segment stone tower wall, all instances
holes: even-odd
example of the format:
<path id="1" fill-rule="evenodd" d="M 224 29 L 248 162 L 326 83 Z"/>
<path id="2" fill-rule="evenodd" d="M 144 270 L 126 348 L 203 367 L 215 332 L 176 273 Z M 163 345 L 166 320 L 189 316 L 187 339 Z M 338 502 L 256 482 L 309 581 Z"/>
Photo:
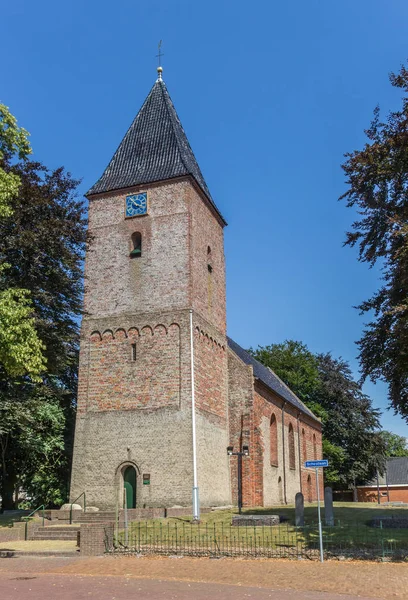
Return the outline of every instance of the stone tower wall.
<path id="1" fill-rule="evenodd" d="M 230 500 L 228 463 L 226 458 L 228 390 L 225 327 L 225 275 L 222 227 L 190 181 L 184 179 L 93 198 L 90 202 L 89 227 L 93 242 L 86 259 L 85 315 L 81 330 L 78 405 L 70 501 L 86 490 L 88 504 L 106 508 L 114 508 L 123 485 L 123 469 L 132 464 L 137 470 L 137 506 L 191 505 L 193 479 L 192 462 L 190 311 L 192 306 L 195 335 L 198 463 L 201 502 L 207 504 L 227 504 Z M 148 215 L 124 220 L 124 201 L 127 194 L 148 189 Z M 130 259 L 131 234 L 139 231 L 142 236 L 142 256 Z M 208 275 L 216 274 L 210 289 L 213 304 L 207 302 L 209 297 Z M 211 249 L 213 273 L 208 270 L 208 245 Z M 150 483 L 143 486 L 143 474 L 150 474 Z M 200 341 L 200 331 L 205 331 L 204 339 Z"/>

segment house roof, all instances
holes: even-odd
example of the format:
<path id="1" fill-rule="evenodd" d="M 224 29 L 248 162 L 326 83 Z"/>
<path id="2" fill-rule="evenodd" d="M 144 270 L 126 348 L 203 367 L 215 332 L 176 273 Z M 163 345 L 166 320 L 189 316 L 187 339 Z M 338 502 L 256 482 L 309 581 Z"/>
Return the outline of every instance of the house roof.
<path id="1" fill-rule="evenodd" d="M 386 473 L 379 477 L 379 485 L 386 485 L 388 479 L 388 485 L 408 485 L 408 457 L 391 457 L 386 460 Z M 373 485 L 376 485 L 376 479 L 373 483 Z"/>
<path id="2" fill-rule="evenodd" d="M 226 223 L 214 202 L 189 143 L 164 82 L 160 76 L 153 86 L 143 105 L 131 125 L 107 167 L 101 177 L 90 189 L 86 195 L 98 194 L 142 184 L 166 180 L 188 175 L 192 176 L 220 217 Z"/>
<path id="3" fill-rule="evenodd" d="M 317 420 L 316 416 L 305 405 L 275 373 L 269 368 L 265 366 L 254 358 L 250 353 L 245 350 L 229 337 L 227 337 L 229 348 L 246 364 L 252 366 L 254 377 L 260 381 L 283 399 L 291 404 L 305 414 Z"/>

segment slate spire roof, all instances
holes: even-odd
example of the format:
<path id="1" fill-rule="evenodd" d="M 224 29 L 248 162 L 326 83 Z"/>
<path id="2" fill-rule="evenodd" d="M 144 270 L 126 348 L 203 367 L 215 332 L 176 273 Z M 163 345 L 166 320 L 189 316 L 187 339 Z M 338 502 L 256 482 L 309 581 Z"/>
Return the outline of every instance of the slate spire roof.
<path id="1" fill-rule="evenodd" d="M 184 131 L 164 82 L 160 73 L 158 78 L 106 169 L 100 178 L 91 188 L 86 195 L 103 193 L 123 188 L 165 180 L 188 175 L 192 176 L 222 219 L 224 221 L 212 198 L 208 188 Z"/>

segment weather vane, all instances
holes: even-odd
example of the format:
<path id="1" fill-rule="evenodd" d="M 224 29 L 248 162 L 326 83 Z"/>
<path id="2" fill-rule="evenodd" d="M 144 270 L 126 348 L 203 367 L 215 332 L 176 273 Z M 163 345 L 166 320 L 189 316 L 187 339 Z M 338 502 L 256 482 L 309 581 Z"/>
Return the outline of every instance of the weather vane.
<path id="1" fill-rule="evenodd" d="M 161 52 L 162 42 L 162 40 L 160 40 L 158 46 L 158 55 L 155 56 L 158 58 L 158 67 L 161 67 L 161 57 L 165 55 Z"/>
<path id="2" fill-rule="evenodd" d="M 162 75 L 163 69 L 161 65 L 161 58 L 164 54 L 161 51 L 162 41 L 161 39 L 158 45 L 158 55 L 155 56 L 158 58 L 158 65 L 157 69 L 158 75 L 158 81 L 161 81 L 162 79 Z"/>

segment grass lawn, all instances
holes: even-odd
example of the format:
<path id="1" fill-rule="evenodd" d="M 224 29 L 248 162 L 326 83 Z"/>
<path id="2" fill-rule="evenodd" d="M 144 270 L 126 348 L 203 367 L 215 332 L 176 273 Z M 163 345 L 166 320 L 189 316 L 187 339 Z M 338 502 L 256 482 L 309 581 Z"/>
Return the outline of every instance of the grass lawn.
<path id="1" fill-rule="evenodd" d="M 19 541 L 0 542 L 0 551 L 7 551 L 40 552 L 44 551 L 63 552 L 73 552 L 77 550 L 76 541 L 68 540 L 39 540 L 25 541 L 21 540 Z"/>
<path id="2" fill-rule="evenodd" d="M 244 510 L 242 514 L 278 514 L 287 518 L 287 522 L 272 527 L 268 526 L 231 527 L 231 519 L 236 510 L 223 510 L 202 514 L 200 524 L 192 524 L 189 516 L 174 518 L 130 522 L 126 545 L 125 531 L 118 531 L 119 545 L 132 546 L 142 550 L 163 551 L 169 548 L 177 549 L 216 551 L 236 553 L 252 553 L 255 549 L 267 551 L 274 555 L 288 555 L 301 549 L 316 551 L 318 542 L 317 513 L 317 504 L 305 506 L 305 528 L 295 528 L 295 506 L 260 508 Z M 384 554 L 403 550 L 408 552 L 408 529 L 382 529 L 368 526 L 369 520 L 383 516 L 408 517 L 408 508 L 379 506 L 373 503 L 334 503 L 335 527 L 326 527 L 324 523 L 324 508 L 322 509 L 323 529 L 323 536 L 326 548 L 338 553 L 352 549 L 369 549 Z"/>

